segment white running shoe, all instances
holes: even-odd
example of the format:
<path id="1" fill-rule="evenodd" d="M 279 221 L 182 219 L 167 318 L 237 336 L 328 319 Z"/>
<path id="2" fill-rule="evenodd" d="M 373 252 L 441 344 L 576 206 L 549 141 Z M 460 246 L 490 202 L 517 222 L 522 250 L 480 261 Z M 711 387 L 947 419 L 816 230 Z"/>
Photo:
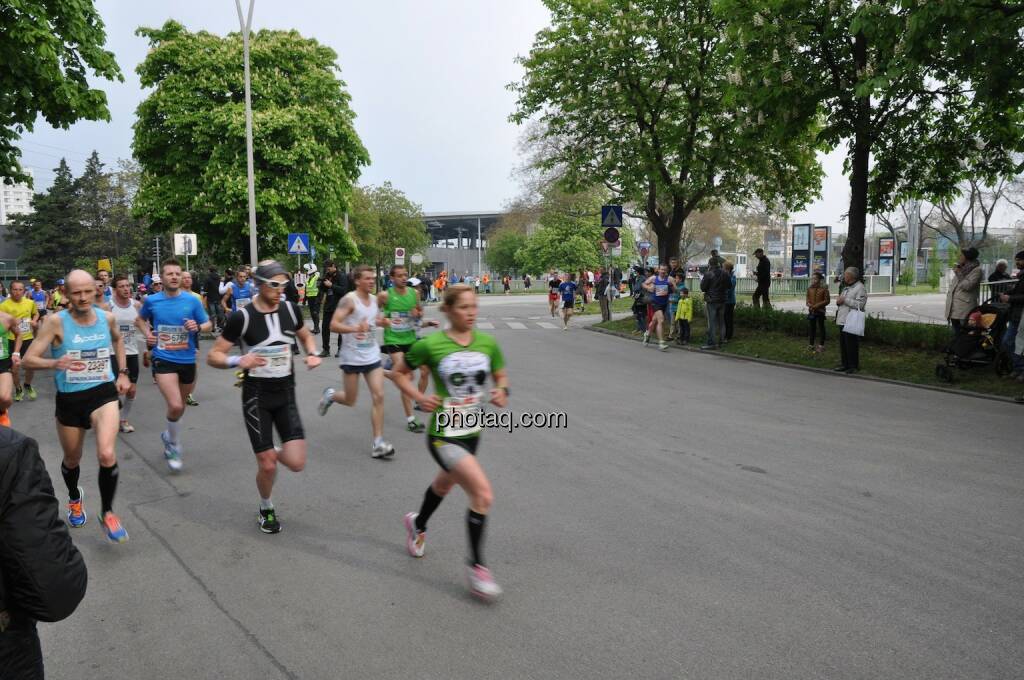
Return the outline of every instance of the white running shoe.
<path id="1" fill-rule="evenodd" d="M 324 416 L 329 408 L 333 403 L 333 396 L 336 392 L 335 388 L 328 387 L 323 391 L 321 399 L 318 406 L 318 412 L 320 416 Z"/>
<path id="2" fill-rule="evenodd" d="M 650 333 L 645 331 L 643 335 L 643 346 L 648 347 L 650 339 Z"/>
<path id="3" fill-rule="evenodd" d="M 419 532 L 416 528 L 415 523 L 418 513 L 410 512 L 404 516 L 404 522 L 407 533 L 407 550 L 411 556 L 418 558 L 424 556 L 425 546 L 425 532 Z"/>
<path id="4" fill-rule="evenodd" d="M 474 595 L 486 601 L 494 600 L 502 594 L 502 589 L 494 580 L 492 575 L 489 569 L 481 565 L 472 565 L 467 567 L 467 574 L 470 591 Z"/>
<path id="5" fill-rule="evenodd" d="M 183 462 L 181 458 L 181 452 L 180 445 L 172 443 L 167 432 L 164 430 L 161 434 L 161 439 L 164 445 L 164 453 L 165 459 L 169 468 L 172 472 L 180 472 L 183 467 Z"/>
<path id="6" fill-rule="evenodd" d="M 374 446 L 370 455 L 374 458 L 381 458 L 393 456 L 395 452 L 394 448 L 390 443 L 383 441 L 379 444 Z"/>

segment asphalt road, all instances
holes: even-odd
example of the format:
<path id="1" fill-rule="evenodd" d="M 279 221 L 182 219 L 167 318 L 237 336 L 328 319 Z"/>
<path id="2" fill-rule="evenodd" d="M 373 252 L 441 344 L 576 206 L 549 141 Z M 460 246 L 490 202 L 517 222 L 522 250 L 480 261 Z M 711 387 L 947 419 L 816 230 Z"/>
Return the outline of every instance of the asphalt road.
<path id="1" fill-rule="evenodd" d="M 869 297 L 867 308 L 869 314 L 892 320 L 945 325 L 949 322 L 945 319 L 945 294 L 923 294 L 919 295 L 873 295 Z M 772 304 L 783 309 L 802 311 L 806 309 L 804 299 L 787 299 Z M 834 301 L 827 310 L 830 316 L 834 315 L 836 307 Z"/>
<path id="2" fill-rule="evenodd" d="M 507 355 L 514 412 L 566 412 L 568 428 L 487 432 L 479 454 L 497 493 L 485 550 L 506 597 L 490 607 L 468 597 L 463 581 L 465 499 L 456 490 L 432 518 L 425 559 L 406 556 L 401 515 L 416 508 L 435 469 L 421 436 L 405 433 L 397 392 L 388 385 L 386 433 L 398 450 L 394 462 L 371 460 L 368 394 L 353 410 L 336 406 L 322 419 L 314 411 L 320 390 L 340 377 L 334 362 L 299 377 L 311 458 L 305 473 L 280 472 L 275 497 L 284 531 L 267 537 L 256 528 L 255 470 L 230 373 L 202 367 L 198 398 L 184 419 L 185 471 L 174 477 L 164 468 L 158 436 L 164 411 L 155 387 L 143 376 L 133 420 L 138 432 L 120 437 L 121 483 L 116 506 L 132 538 L 128 545 L 107 545 L 97 525 L 96 467 L 89 444 L 82 475 L 90 523 L 72 533 L 91 570 L 88 595 L 70 620 L 41 627 L 49 678 L 738 678 L 922 678 L 1014 678 L 1024 676 L 1024 589 L 1021 408 L 1015 405 L 754 364 L 712 355 L 642 349 L 639 344 L 573 327 L 568 333 L 536 324 L 550 318 L 541 299 L 487 301 L 483 311 Z M 62 490 L 49 380 L 37 379 L 41 400 L 14 406 L 14 425 L 38 439 L 57 490 Z"/>

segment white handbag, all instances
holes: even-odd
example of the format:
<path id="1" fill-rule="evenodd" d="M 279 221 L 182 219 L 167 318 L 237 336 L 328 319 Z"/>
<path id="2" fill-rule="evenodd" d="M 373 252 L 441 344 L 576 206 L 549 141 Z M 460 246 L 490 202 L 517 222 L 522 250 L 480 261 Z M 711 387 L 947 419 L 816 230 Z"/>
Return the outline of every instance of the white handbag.
<path id="1" fill-rule="evenodd" d="M 856 309 L 851 309 L 846 316 L 845 322 L 842 328 L 842 332 L 864 337 L 866 316 L 864 312 Z"/>

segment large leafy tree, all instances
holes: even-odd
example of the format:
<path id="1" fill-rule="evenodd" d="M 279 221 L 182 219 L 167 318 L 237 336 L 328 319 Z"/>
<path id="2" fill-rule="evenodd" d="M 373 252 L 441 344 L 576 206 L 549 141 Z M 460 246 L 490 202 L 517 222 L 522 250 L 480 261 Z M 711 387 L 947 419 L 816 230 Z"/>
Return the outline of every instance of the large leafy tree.
<path id="1" fill-rule="evenodd" d="M 807 200 L 821 178 L 807 129 L 756 116 L 735 93 L 741 86 L 726 78 L 734 55 L 725 39 L 726 22 L 713 12 L 713 0 L 544 0 L 552 15 L 552 26 L 538 33 L 529 56 L 520 60 L 526 71 L 523 80 L 510 86 L 519 98 L 512 120 L 521 123 L 536 117 L 542 137 L 552 143 L 541 165 L 558 170 L 565 186 L 575 191 L 602 184 L 620 200 L 640 207 L 658 238 L 658 253 L 662 259 L 678 255 L 683 227 L 690 213 L 755 194 L 796 206 Z"/>
<path id="2" fill-rule="evenodd" d="M 379 186 L 358 187 L 355 192 L 351 221 L 353 232 L 360 258 L 366 263 L 375 266 L 379 271 L 394 262 L 394 249 L 400 247 L 406 249 L 408 259 L 413 253 L 425 253 L 430 240 L 422 218 L 422 209 L 388 181 Z"/>
<path id="3" fill-rule="evenodd" d="M 523 231 L 506 225 L 497 229 L 487 238 L 487 248 L 485 252 L 485 259 L 488 265 L 493 271 L 501 273 L 509 273 L 517 267 L 516 255 L 527 243 L 527 237 Z"/>
<path id="4" fill-rule="evenodd" d="M 222 261 L 241 261 L 248 253 L 248 226 L 242 38 L 239 33 L 222 37 L 205 32 L 191 33 L 178 23 L 170 20 L 160 28 L 140 28 L 137 33 L 149 39 L 151 49 L 137 70 L 143 86 L 155 89 L 138 107 L 133 149 L 143 171 L 135 213 L 147 218 L 155 231 L 197 233 L 201 248 Z M 333 250 L 343 258 L 356 252 L 342 225 L 353 185 L 369 157 L 354 129 L 350 97 L 339 77 L 336 52 L 293 31 L 262 30 L 252 35 L 250 47 L 258 243 L 261 252 L 280 252 L 289 232 L 308 232 L 319 251 Z"/>
<path id="5" fill-rule="evenodd" d="M 12 238 L 20 244 L 22 251 L 19 261 L 19 268 L 31 275 L 51 282 L 67 273 L 73 266 L 78 253 L 77 246 L 82 229 L 78 220 L 79 210 L 77 203 L 75 180 L 66 162 L 62 159 L 55 171 L 55 179 L 48 192 L 34 194 L 32 201 L 33 212 L 15 216 L 8 228 Z"/>
<path id="6" fill-rule="evenodd" d="M 904 197 L 940 199 L 956 194 L 957 183 L 972 177 L 992 182 L 1014 169 L 1012 151 L 1021 149 L 1024 95 L 1021 85 L 1023 11 L 1020 5 L 984 0 L 965 2 L 958 0 L 718 0 L 718 12 L 729 21 L 732 52 L 736 55 L 734 81 L 743 83 L 748 106 L 767 119 L 819 128 L 818 141 L 831 148 L 845 143 L 847 152 L 845 167 L 850 182 L 849 235 L 843 250 L 844 263 L 863 268 L 866 215 L 886 212 Z"/>
<path id="7" fill-rule="evenodd" d="M 40 114 L 50 125 L 65 129 L 78 120 L 110 120 L 104 91 L 90 87 L 88 74 L 109 80 L 123 80 L 113 54 L 103 48 L 106 39 L 103 24 L 91 0 L 8 0 L 0 3 L 0 175 L 7 183 L 32 181 L 17 164 L 20 153 L 15 145 L 24 131 L 32 131 Z"/>

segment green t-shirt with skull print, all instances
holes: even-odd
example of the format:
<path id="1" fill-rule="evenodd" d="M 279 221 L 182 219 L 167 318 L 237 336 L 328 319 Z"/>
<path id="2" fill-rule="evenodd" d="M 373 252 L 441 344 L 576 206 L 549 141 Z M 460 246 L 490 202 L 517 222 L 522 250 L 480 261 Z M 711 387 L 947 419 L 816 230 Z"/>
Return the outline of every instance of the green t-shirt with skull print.
<path id="1" fill-rule="evenodd" d="M 434 333 L 414 343 L 404 357 L 405 362 L 413 369 L 425 365 L 430 367 L 434 379 L 435 391 L 444 402 L 432 415 L 429 433 L 431 436 L 458 437 L 478 436 L 479 431 L 464 427 L 445 429 L 439 428 L 437 415 L 446 410 L 478 409 L 487 399 L 491 385 L 492 373 L 504 368 L 504 359 L 495 339 L 491 336 L 474 330 L 470 344 L 466 346 L 459 345 L 444 332 Z"/>

